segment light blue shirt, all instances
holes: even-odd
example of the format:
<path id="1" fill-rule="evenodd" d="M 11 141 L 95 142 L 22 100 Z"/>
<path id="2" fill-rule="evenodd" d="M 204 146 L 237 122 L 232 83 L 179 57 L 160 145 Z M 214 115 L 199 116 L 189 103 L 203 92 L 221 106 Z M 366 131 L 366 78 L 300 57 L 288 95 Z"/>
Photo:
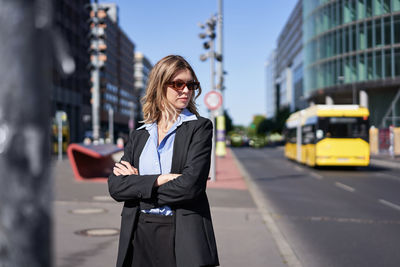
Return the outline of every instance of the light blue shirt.
<path id="1" fill-rule="evenodd" d="M 175 122 L 171 127 L 158 146 L 158 130 L 157 121 L 150 124 L 145 124 L 137 129 L 145 128 L 149 133 L 149 137 L 143 149 L 139 159 L 139 173 L 142 175 L 146 175 L 167 174 L 171 172 L 172 159 L 174 142 L 177 128 L 184 122 L 193 120 L 197 120 L 197 117 L 188 110 L 184 108 Z M 146 213 L 159 214 L 168 216 L 172 215 L 172 209 L 168 206 L 164 206 L 162 207 L 155 208 L 147 210 L 140 211 Z"/>

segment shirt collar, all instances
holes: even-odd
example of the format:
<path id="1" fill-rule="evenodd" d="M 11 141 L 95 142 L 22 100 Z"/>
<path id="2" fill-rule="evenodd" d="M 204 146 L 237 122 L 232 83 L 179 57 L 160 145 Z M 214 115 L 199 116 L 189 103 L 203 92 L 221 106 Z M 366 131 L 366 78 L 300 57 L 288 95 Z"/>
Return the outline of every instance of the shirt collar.
<path id="1" fill-rule="evenodd" d="M 187 109 L 185 107 L 179 115 L 176 122 L 174 124 L 171 128 L 175 128 L 179 126 L 184 122 L 195 120 L 197 120 L 197 119 L 196 115 L 192 113 Z M 149 123 L 145 124 L 138 128 L 136 129 L 139 130 L 144 128 L 148 131 L 150 131 L 156 124 L 156 122 L 152 122 L 154 123 Z"/>

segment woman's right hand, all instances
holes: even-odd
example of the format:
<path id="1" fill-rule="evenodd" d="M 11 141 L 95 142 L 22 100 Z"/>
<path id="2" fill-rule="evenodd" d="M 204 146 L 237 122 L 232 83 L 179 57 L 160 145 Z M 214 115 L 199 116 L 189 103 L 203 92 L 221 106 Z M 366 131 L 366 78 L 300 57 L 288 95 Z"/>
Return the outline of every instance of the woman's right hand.
<path id="1" fill-rule="evenodd" d="M 154 186 L 157 187 L 158 187 L 170 181 L 175 179 L 182 174 L 163 174 L 159 176 L 155 182 Z"/>
<path id="2" fill-rule="evenodd" d="M 125 161 L 121 161 L 121 163 L 119 163 L 117 162 L 114 167 L 113 170 L 114 175 L 131 175 L 133 174 L 138 175 L 138 170 L 132 166 L 129 162 Z"/>

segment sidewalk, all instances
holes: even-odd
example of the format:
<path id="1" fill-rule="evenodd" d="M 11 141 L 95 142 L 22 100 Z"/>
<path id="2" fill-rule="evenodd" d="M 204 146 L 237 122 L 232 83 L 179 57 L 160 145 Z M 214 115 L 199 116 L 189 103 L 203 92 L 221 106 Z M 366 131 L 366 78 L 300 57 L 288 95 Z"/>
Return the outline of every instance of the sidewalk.
<path id="1" fill-rule="evenodd" d="M 122 204 L 114 201 L 109 197 L 106 183 L 78 182 L 74 180 L 72 171 L 67 158 L 61 162 L 55 162 L 54 171 L 55 181 L 54 224 L 55 266 L 59 267 L 80 266 L 91 267 L 96 266 L 103 267 L 115 266 L 118 242 L 118 234 Z M 230 149 L 228 149 L 226 157 L 216 159 L 216 181 L 208 183 L 207 192 L 210 202 L 214 227 L 220 259 L 220 266 L 239 267 L 246 266 L 259 267 L 275 267 L 286 266 L 269 231 L 248 190 Z M 88 229 L 95 230 L 87 232 L 83 231 Z"/>
<path id="2" fill-rule="evenodd" d="M 399 155 L 393 157 L 388 154 L 381 154 L 377 155 L 371 155 L 371 160 L 370 158 L 371 165 L 372 165 L 385 168 L 393 168 L 400 169 L 400 156 L 397 156 Z"/>

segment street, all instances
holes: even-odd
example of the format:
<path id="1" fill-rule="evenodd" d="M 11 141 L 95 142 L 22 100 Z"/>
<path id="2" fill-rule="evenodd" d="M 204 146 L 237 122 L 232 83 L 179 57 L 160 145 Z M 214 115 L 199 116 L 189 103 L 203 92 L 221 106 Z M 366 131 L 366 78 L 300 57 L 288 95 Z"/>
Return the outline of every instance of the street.
<path id="1" fill-rule="evenodd" d="M 251 179 L 271 204 L 270 211 L 275 222 L 297 257 L 303 266 L 311 267 L 330 266 L 399 266 L 400 260 L 399 248 L 400 244 L 400 170 L 379 168 L 374 166 L 364 168 L 331 168 L 313 169 L 286 159 L 283 155 L 283 147 L 257 149 L 247 148 L 238 148 L 232 149 L 236 157 L 247 171 Z"/>

